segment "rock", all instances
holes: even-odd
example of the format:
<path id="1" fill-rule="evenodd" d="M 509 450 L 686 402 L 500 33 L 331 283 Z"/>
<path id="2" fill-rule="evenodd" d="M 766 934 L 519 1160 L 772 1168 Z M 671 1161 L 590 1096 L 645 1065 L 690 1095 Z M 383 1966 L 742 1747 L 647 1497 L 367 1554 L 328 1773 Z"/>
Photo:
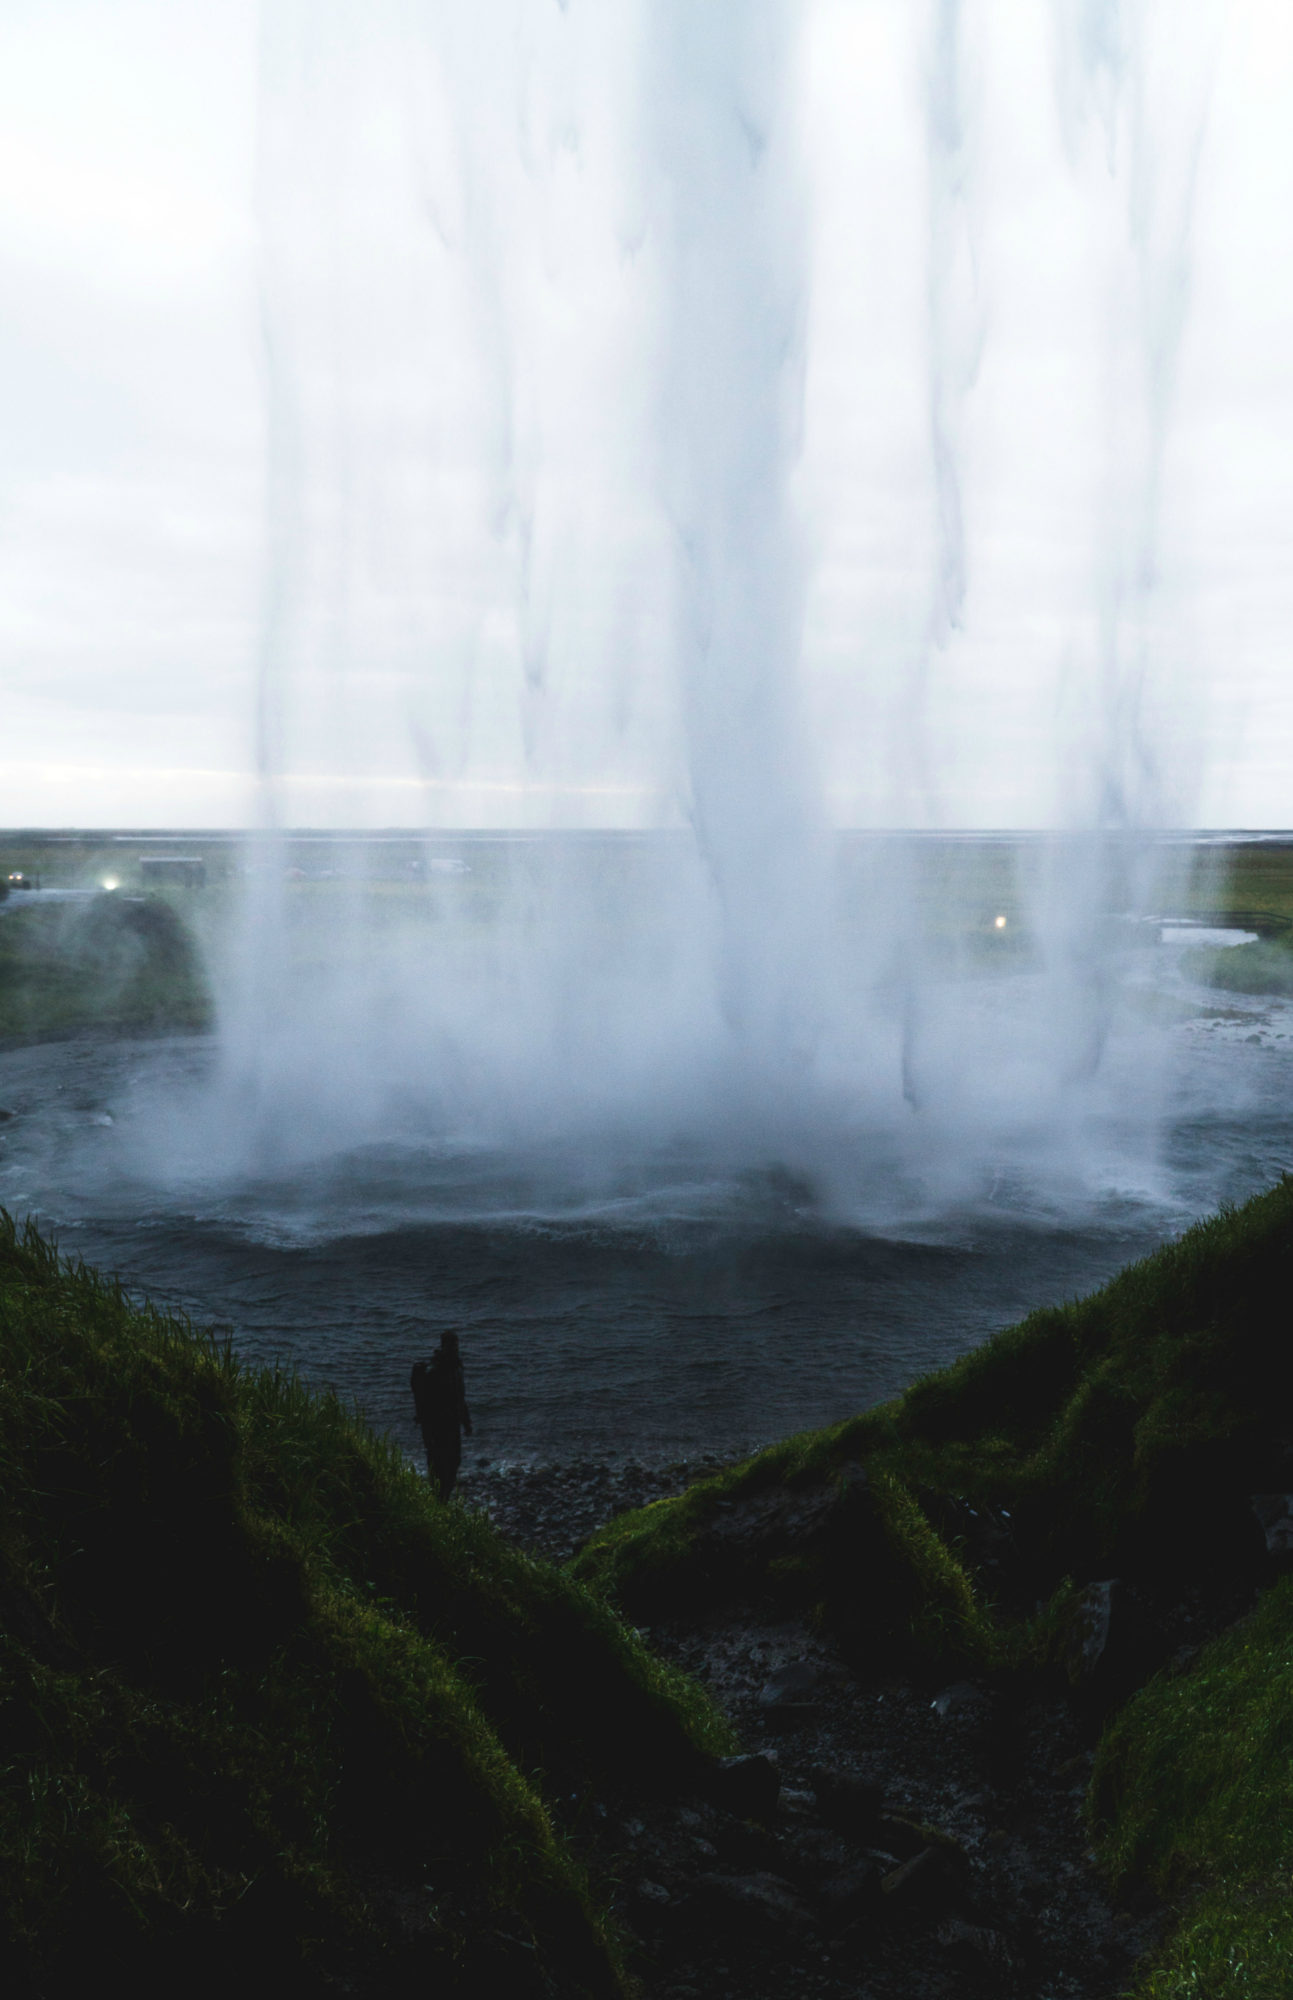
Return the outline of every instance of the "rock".
<path id="1" fill-rule="evenodd" d="M 1065 1665 L 1071 1685 L 1079 1685 L 1092 1679 L 1107 1653 L 1112 1624 L 1115 1592 L 1120 1588 L 1119 1580 L 1113 1579 L 1088 1585 L 1080 1594 L 1073 1607 L 1068 1624 L 1064 1653 Z"/>
<path id="2" fill-rule="evenodd" d="M 706 1875 L 697 1884 L 688 1903 L 689 1913 L 709 1930 L 718 1930 L 736 1938 L 791 1932 L 802 1937 L 817 1928 L 811 1912 L 789 1881 L 764 1870 L 738 1876 L 718 1874 Z"/>
<path id="3" fill-rule="evenodd" d="M 938 1941 L 960 1966 L 968 1970 L 994 1970 L 1004 1973 L 1016 1969 L 1016 1957 L 1007 1940 L 999 1931 L 972 1924 L 956 1916 L 949 1916 L 941 1922 L 936 1933 Z"/>
<path id="4" fill-rule="evenodd" d="M 1283 1561 L 1293 1555 L 1293 1493 L 1271 1493 L 1251 1495 L 1252 1509 L 1263 1532 L 1267 1554 Z"/>
<path id="5" fill-rule="evenodd" d="M 737 1755 L 719 1759 L 711 1776 L 711 1796 L 716 1804 L 741 1818 L 768 1819 L 776 1810 L 780 1788 L 780 1777 L 776 1766 L 769 1757 L 762 1755 Z"/>
<path id="6" fill-rule="evenodd" d="M 0 1108 L 0 1123 L 6 1122 L 15 1118 L 17 1114 L 12 1110 L 4 1108 Z"/>
<path id="7" fill-rule="evenodd" d="M 648 1878 L 642 1878 L 636 1886 L 636 1893 L 640 1900 L 660 1906 L 670 1903 L 672 1899 L 669 1891 L 662 1885 Z"/>
<path id="8" fill-rule="evenodd" d="M 955 1893 L 956 1885 L 953 1872 L 946 1855 L 939 1847 L 927 1846 L 883 1877 L 880 1888 L 886 1913 L 905 1921 L 927 1919 L 947 1909 Z"/>
<path id="9" fill-rule="evenodd" d="M 874 1839 L 879 1851 L 892 1855 L 896 1860 L 903 1861 L 915 1857 L 932 1844 L 923 1827 L 905 1818 L 897 1815 L 882 1815 L 877 1818 L 874 1830 Z"/>
<path id="10" fill-rule="evenodd" d="M 770 1723 L 784 1727 L 805 1720 L 817 1710 L 827 1676 L 819 1664 L 802 1660 L 789 1662 L 774 1672 L 760 1692 L 758 1700 Z"/>
<path id="11" fill-rule="evenodd" d="M 714 1828 L 713 1837 L 718 1853 L 721 1873 L 741 1876 L 765 1872 L 780 1875 L 789 1873 L 784 1845 L 767 1825 L 754 1818 L 743 1819 L 729 1818 Z"/>
<path id="12" fill-rule="evenodd" d="M 841 1929 L 874 1913 L 881 1904 L 881 1870 L 871 1859 L 861 1859 L 827 1877 L 817 1889 L 817 1900 L 825 1918 L 834 1928 Z"/>
<path id="13" fill-rule="evenodd" d="M 783 1873 L 805 1891 L 814 1895 L 822 1882 L 851 1868 L 860 1858 L 855 1846 L 837 1833 L 817 1823 L 795 1824 L 780 1832 L 779 1853 L 774 1872 Z"/>
<path id="14" fill-rule="evenodd" d="M 941 1719 L 964 1714 L 971 1710 L 983 1708 L 985 1698 L 981 1690 L 974 1684 L 967 1681 L 957 1681 L 941 1692 L 931 1704 L 932 1711 Z"/>
<path id="15" fill-rule="evenodd" d="M 882 1799 L 880 1787 L 860 1777 L 839 1774 L 820 1767 L 812 1773 L 810 1781 L 822 1819 L 829 1825 L 858 1840 L 868 1840 L 874 1835 L 880 1818 Z"/>
<path id="16" fill-rule="evenodd" d="M 760 1696 L 761 1703 L 768 1706 L 811 1699 L 822 1691 L 827 1675 L 820 1663 L 807 1660 L 797 1660 L 786 1663 L 776 1670 L 765 1684 Z"/>
<path id="17" fill-rule="evenodd" d="M 1147 1678 L 1154 1665 L 1153 1633 L 1142 1607 L 1123 1583 L 1115 1578 L 1089 1584 L 1079 1595 L 1071 1609 L 1063 1639 L 1063 1663 L 1070 1687 L 1077 1696 L 1103 1706 L 1123 1699 Z"/>

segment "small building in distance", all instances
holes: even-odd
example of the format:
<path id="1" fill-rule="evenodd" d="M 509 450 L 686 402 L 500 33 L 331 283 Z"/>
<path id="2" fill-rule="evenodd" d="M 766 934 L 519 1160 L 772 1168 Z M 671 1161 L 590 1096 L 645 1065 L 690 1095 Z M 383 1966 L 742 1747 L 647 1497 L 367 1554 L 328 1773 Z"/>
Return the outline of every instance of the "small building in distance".
<path id="1" fill-rule="evenodd" d="M 142 883 L 145 888 L 167 886 L 198 888 L 205 886 L 207 876 L 206 863 L 201 857 L 164 855 L 140 856 L 139 869 Z"/>

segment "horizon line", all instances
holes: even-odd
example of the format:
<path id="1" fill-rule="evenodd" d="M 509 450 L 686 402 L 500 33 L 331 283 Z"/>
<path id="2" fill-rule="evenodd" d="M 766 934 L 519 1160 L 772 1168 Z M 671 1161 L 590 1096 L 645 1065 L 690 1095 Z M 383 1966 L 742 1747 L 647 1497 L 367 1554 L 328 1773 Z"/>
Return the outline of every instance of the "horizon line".
<path id="1" fill-rule="evenodd" d="M 147 824 L 78 826 L 66 824 L 0 826 L 0 842 L 51 841 L 116 843 L 181 838 L 192 841 L 377 840 L 410 842 L 557 838 L 646 840 L 695 838 L 694 830 L 686 825 L 662 827 L 572 826 L 363 826 L 333 827 L 302 825 L 277 827 L 201 826 L 153 822 Z M 858 838 L 1025 840 L 1089 838 L 1136 840 L 1293 840 L 1293 826 L 1046 827 L 956 826 L 937 828 L 891 825 L 887 826 L 844 826 L 825 829 L 828 836 Z"/>

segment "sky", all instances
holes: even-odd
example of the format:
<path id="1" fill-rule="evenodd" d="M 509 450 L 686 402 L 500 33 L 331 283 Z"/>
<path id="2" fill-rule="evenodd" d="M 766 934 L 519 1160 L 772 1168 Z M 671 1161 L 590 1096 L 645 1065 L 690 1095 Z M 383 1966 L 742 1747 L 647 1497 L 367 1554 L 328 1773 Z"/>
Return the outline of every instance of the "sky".
<path id="1" fill-rule="evenodd" d="M 1293 256 L 1293 13 L 1282 0 L 811 0 L 792 8 L 755 0 L 699 18 L 674 0 L 4 0 L 0 48 L 0 822 L 12 825 L 671 825 L 695 815 L 698 796 L 775 790 L 780 758 L 813 808 L 834 825 L 1031 826 L 1090 822 L 1257 827 L 1293 824 Z M 732 634 L 766 636 L 756 678 Z"/>

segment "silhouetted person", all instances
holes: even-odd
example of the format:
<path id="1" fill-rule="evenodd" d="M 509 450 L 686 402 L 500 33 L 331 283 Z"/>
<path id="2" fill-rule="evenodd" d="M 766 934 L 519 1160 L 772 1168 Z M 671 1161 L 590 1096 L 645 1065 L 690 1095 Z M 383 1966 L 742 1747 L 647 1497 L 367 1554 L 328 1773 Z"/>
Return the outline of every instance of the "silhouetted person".
<path id="1" fill-rule="evenodd" d="M 410 1374 L 416 1417 L 423 1438 L 430 1481 L 437 1486 L 442 1499 L 447 1501 L 455 1485 L 461 1461 L 461 1434 L 472 1435 L 472 1424 L 465 1396 L 463 1372 L 456 1333 L 449 1331 L 442 1334 L 438 1348 L 429 1361 L 415 1363 Z"/>

